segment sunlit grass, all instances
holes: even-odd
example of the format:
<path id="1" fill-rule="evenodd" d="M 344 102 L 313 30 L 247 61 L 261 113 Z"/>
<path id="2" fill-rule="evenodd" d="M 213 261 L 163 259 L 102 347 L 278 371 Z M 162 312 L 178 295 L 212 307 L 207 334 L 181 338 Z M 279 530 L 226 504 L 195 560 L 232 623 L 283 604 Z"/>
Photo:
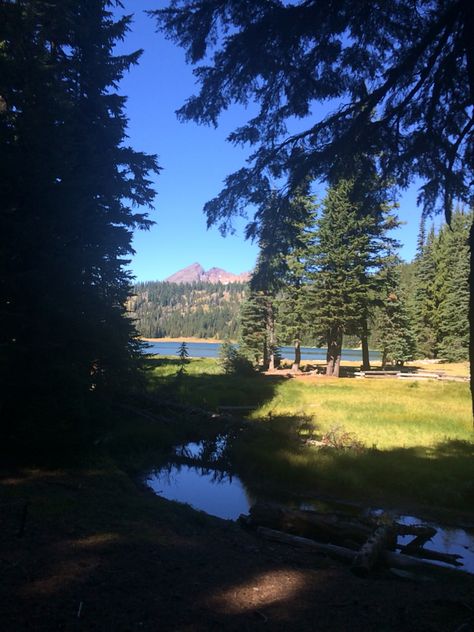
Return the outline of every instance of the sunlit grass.
<path id="1" fill-rule="evenodd" d="M 340 497 L 376 500 L 381 503 L 417 504 L 460 509 L 469 512 L 474 506 L 474 442 L 469 384 L 456 382 L 383 380 L 327 379 L 323 377 L 285 378 L 262 376 L 244 378 L 222 375 L 215 359 L 197 359 L 190 362 L 180 393 L 185 402 L 213 409 L 222 406 L 254 406 L 247 416 L 257 422 L 252 429 L 238 437 L 232 446 L 233 458 L 237 472 L 249 488 L 257 492 L 260 488 L 314 495 L 325 493 Z M 335 426 L 357 440 L 357 449 L 320 448 L 317 444 L 304 442 L 305 437 L 319 440 Z M 160 359 L 151 376 L 151 388 L 173 384 L 176 366 Z"/>
<path id="2" fill-rule="evenodd" d="M 308 383 L 303 380 L 288 380 L 278 385 L 274 397 L 253 413 L 254 418 L 269 415 L 304 414 L 312 419 L 316 429 L 323 434 L 335 426 L 343 426 L 349 432 L 355 433 L 359 439 L 369 447 L 375 446 L 380 449 L 424 445 L 429 446 L 448 439 L 472 440 L 472 423 L 470 415 L 470 395 L 468 385 L 463 383 L 419 382 L 401 382 L 395 379 L 376 381 L 342 379 L 328 381 L 319 379 Z"/>

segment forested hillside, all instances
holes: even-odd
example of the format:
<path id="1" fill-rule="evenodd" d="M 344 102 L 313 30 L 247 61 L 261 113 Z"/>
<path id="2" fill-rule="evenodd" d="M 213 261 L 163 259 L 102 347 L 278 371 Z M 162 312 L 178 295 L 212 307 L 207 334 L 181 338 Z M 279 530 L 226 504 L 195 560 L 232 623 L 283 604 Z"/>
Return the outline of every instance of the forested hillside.
<path id="1" fill-rule="evenodd" d="M 138 283 L 134 289 L 134 295 L 129 302 L 129 308 L 136 321 L 137 328 L 144 337 L 172 337 L 229 338 L 234 339 L 238 337 L 240 305 L 245 296 L 247 285 L 243 283 L 231 283 L 227 284 L 202 282 L 192 283 L 155 282 Z"/>

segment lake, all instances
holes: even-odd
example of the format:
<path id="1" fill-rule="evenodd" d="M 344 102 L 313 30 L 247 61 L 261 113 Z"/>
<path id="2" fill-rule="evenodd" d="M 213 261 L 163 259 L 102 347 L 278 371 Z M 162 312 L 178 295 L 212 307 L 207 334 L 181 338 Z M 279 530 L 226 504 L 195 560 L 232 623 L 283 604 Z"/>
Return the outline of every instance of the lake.
<path id="1" fill-rule="evenodd" d="M 196 357 L 214 358 L 218 357 L 221 343 L 207 343 L 191 342 L 187 344 L 188 353 L 190 357 L 198 358 Z M 151 342 L 147 343 L 146 352 L 149 353 L 170 356 L 178 356 L 179 342 Z M 302 360 L 311 361 L 326 361 L 326 348 L 305 347 L 301 347 L 301 354 Z M 342 360 L 360 362 L 362 361 L 362 355 L 361 350 L 351 349 L 342 349 Z M 294 356 L 294 351 L 293 347 L 283 346 L 280 350 L 282 357 L 286 359 L 292 360 Z M 370 351 L 370 357 L 372 361 L 379 361 L 381 357 L 380 352 L 376 351 Z"/>

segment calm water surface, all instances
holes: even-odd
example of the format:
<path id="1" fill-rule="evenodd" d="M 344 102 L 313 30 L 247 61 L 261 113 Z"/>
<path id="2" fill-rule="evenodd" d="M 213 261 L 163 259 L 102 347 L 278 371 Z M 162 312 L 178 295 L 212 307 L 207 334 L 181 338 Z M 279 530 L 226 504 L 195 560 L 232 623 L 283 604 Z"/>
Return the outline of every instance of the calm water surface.
<path id="1" fill-rule="evenodd" d="M 215 469 L 202 467 L 192 463 L 193 458 L 197 461 L 202 453 L 202 444 L 191 443 L 177 449 L 177 456 L 185 456 L 190 462 L 186 464 L 174 463 L 160 470 L 149 473 L 146 477 L 146 484 L 157 494 L 171 500 L 189 504 L 194 508 L 224 519 L 236 520 L 240 514 L 247 514 L 251 506 L 258 501 L 270 501 L 275 499 L 256 497 L 249 492 L 239 478 Z M 474 574 L 474 531 L 444 526 L 410 515 L 399 515 L 394 518 L 404 524 L 423 524 L 435 527 L 437 532 L 433 539 L 426 543 L 426 548 L 446 553 L 458 554 L 462 556 L 460 568 Z M 321 511 L 343 510 L 342 506 L 309 499 L 298 506 L 303 509 L 313 509 Z M 403 545 L 412 540 L 414 536 L 404 536 L 398 538 L 398 544 Z M 381 509 L 374 509 L 372 513 L 380 513 Z M 361 511 L 351 506 L 352 512 Z M 449 565 L 438 562 L 443 566 Z"/>
<path id="2" fill-rule="evenodd" d="M 218 357 L 221 344 L 217 343 L 186 343 L 190 357 Z M 178 355 L 179 342 L 155 342 L 153 343 L 147 343 L 146 353 L 164 355 Z M 325 361 L 326 357 L 326 349 L 322 348 L 306 347 L 301 347 L 301 355 L 303 360 Z M 362 360 L 361 350 L 343 349 L 342 354 L 342 360 L 358 362 Z M 291 360 L 294 356 L 294 348 L 285 346 L 280 348 L 281 353 L 283 358 Z M 380 360 L 380 353 L 377 351 L 370 351 L 371 360 L 375 361 Z"/>

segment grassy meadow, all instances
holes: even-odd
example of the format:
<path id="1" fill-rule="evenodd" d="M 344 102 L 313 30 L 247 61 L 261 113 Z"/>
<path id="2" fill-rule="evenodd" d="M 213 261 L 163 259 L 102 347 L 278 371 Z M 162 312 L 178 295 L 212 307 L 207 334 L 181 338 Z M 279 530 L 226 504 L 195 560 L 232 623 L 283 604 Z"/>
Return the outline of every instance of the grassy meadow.
<path id="1" fill-rule="evenodd" d="M 356 500 L 367 500 L 407 507 L 422 505 L 471 512 L 474 505 L 474 438 L 470 408 L 471 403 L 468 383 L 425 381 L 335 379 L 313 376 L 287 378 L 276 376 L 235 377 L 222 374 L 215 359 L 190 359 L 183 380 L 176 380 L 176 359 L 155 358 L 151 361 L 150 388 L 171 387 L 182 401 L 212 409 L 222 406 L 253 406 L 245 416 L 255 422 L 249 430 L 234 439 L 231 446 L 233 462 L 237 472 L 251 490 L 285 491 L 304 494 L 326 494 Z"/>

